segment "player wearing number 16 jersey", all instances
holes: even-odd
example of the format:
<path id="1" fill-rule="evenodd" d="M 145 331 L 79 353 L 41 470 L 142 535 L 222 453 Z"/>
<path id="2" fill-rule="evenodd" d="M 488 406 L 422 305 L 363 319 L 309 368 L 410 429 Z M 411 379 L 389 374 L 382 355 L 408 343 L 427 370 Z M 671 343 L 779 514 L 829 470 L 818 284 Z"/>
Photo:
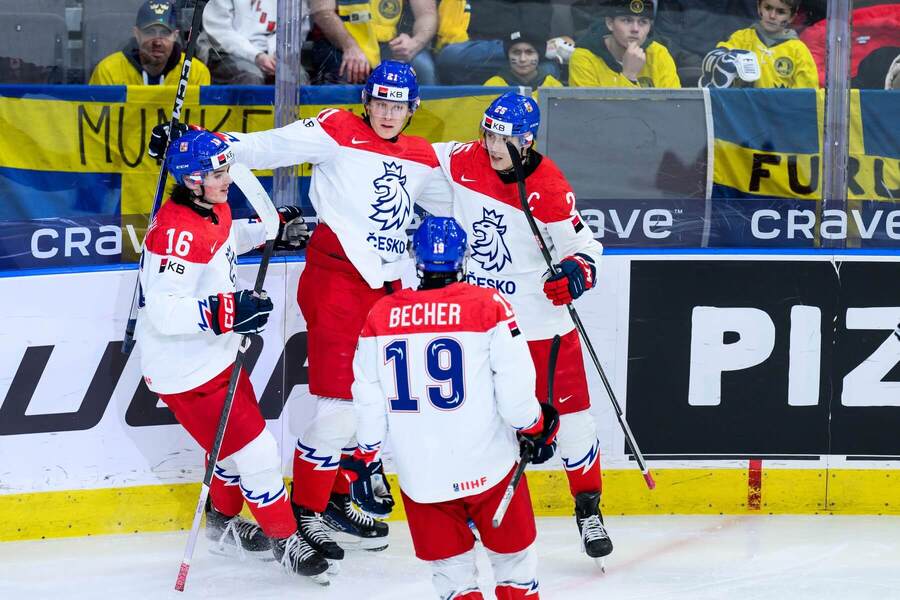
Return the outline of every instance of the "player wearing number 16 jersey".
<path id="1" fill-rule="evenodd" d="M 265 242 L 265 227 L 259 222 L 232 219 L 227 200 L 233 154 L 224 136 L 204 131 L 189 131 L 179 138 L 167 154 L 166 163 L 176 182 L 171 198 L 162 206 L 147 233 L 140 261 L 140 294 L 136 338 L 140 348 L 142 373 L 149 388 L 160 396 L 179 422 L 207 453 L 211 451 L 242 334 L 261 333 L 273 308 L 272 301 L 249 290 L 236 289 L 235 257 Z M 266 428 L 248 375 L 240 371 L 206 507 L 206 535 L 215 542 L 211 550 L 226 553 L 242 550 L 265 559 L 278 558 L 294 572 L 320 579 L 329 564 L 300 537 L 281 475 L 281 463 L 276 440 Z M 245 501 L 258 525 L 239 516 Z"/>
<path id="2" fill-rule="evenodd" d="M 481 599 L 475 566 L 474 539 L 466 520 L 474 521 L 494 569 L 497 599 L 537 599 L 535 524 L 526 481 L 522 478 L 501 526 L 493 529 L 491 519 L 510 480 L 519 450 L 517 435 L 526 438 L 535 463 L 551 457 L 558 419 L 554 408 L 540 405 L 534 395 L 534 372 L 528 349 L 509 303 L 495 291 L 460 282 L 466 245 L 464 232 L 452 218 L 427 217 L 415 234 L 414 246 L 421 282 L 418 290 L 402 290 L 377 302 L 367 317 L 355 356 L 353 393 L 359 446 L 352 460 L 345 459 L 341 465 L 358 477 L 352 488 L 355 500 L 365 509 L 379 512 L 379 502 L 366 481 L 383 442 L 390 442 L 416 555 L 431 564 L 434 585 L 440 598 Z"/>

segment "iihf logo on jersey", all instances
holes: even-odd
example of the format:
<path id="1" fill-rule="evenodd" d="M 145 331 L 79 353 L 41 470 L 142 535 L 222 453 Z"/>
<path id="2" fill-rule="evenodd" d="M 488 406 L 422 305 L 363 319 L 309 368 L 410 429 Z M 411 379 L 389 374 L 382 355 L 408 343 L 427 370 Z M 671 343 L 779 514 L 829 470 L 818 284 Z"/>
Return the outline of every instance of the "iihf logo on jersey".
<path id="1" fill-rule="evenodd" d="M 487 270 L 500 271 L 507 262 L 512 262 L 510 254 L 503 238 L 507 228 L 503 223 L 504 215 L 500 214 L 495 211 L 483 208 L 483 219 L 473 223 L 474 237 L 474 242 L 472 246 L 472 257 Z"/>
<path id="2" fill-rule="evenodd" d="M 381 230 L 400 229 L 407 223 L 412 211 L 411 199 L 405 187 L 407 179 L 402 173 L 402 166 L 395 163 L 382 162 L 386 173 L 372 182 L 378 196 L 372 206 L 376 211 L 369 216 L 373 220 L 381 223 Z"/>

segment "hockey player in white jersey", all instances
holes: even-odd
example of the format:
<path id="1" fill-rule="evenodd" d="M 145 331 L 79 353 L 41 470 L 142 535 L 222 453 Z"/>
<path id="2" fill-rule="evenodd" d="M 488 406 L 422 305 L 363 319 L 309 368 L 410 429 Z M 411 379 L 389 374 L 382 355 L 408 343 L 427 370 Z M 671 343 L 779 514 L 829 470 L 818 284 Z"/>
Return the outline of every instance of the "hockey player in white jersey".
<path id="1" fill-rule="evenodd" d="M 402 134 L 420 101 L 414 69 L 407 64 L 387 60 L 372 72 L 361 95 L 366 112 L 364 119 L 345 110 L 331 108 L 281 128 L 247 134 L 233 133 L 235 160 L 257 170 L 308 163 L 313 164 L 309 196 L 319 220 L 307 248 L 306 263 L 297 291 L 299 306 L 307 324 L 309 390 L 317 403 L 310 423 L 291 422 L 291 429 L 298 437 L 294 458 L 292 499 L 304 538 L 329 559 L 343 559 L 342 546 L 376 550 L 387 546 L 388 525 L 362 514 L 352 506 L 344 477 L 336 477 L 343 448 L 353 448 L 354 425 L 351 405 L 352 361 L 360 330 L 371 305 L 394 289 L 399 289 L 401 273 L 413 268 L 407 249 L 407 230 L 413 218 L 413 202 L 439 167 L 432 146 L 426 139 Z M 338 533 L 330 533 L 322 526 L 323 521 Z"/>
<path id="2" fill-rule="evenodd" d="M 189 433 L 207 452 L 211 450 L 241 335 L 262 332 L 273 306 L 270 299 L 236 287 L 236 256 L 265 243 L 265 228 L 261 222 L 233 221 L 227 201 L 233 153 L 224 135 L 192 130 L 179 138 L 168 154 L 166 164 L 176 183 L 169 200 L 162 206 L 147 232 L 140 262 L 140 295 L 136 338 L 140 346 L 142 372 L 149 389 L 157 393 Z M 242 551 L 271 560 L 273 556 L 298 574 L 319 577 L 329 566 L 299 535 L 281 475 L 281 463 L 276 441 L 266 427 L 246 372 L 241 371 L 206 506 L 206 535 L 214 541 L 213 550 L 228 553 Z M 245 501 L 259 525 L 238 516 Z M 278 240 L 284 240 L 284 230 L 297 223 L 283 223 Z M 281 211 L 293 220 L 300 216 L 294 211 Z"/>
<path id="3" fill-rule="evenodd" d="M 471 256 L 466 273 L 466 282 L 499 290 L 515 309 L 523 335 L 528 341 L 537 376 L 537 395 L 545 398 L 549 368 L 555 369 L 554 403 L 561 415 L 559 450 L 575 504 L 576 520 L 586 554 L 599 558 L 612 552 L 612 543 L 603 524 L 599 506 L 602 485 L 596 427 L 589 410 L 590 400 L 578 333 L 564 306 L 594 286 L 602 249 L 576 211 L 574 193 L 559 167 L 532 147 L 541 121 L 538 106 L 531 98 L 509 92 L 493 100 L 482 118 L 482 139 L 466 143 L 435 144 L 444 177 L 434 179 L 418 202 L 432 214 L 453 215 L 468 233 Z M 522 156 L 528 205 L 556 263 L 558 274 L 548 278 L 547 267 L 522 210 L 512 160 L 506 147 L 507 140 L 517 145 Z M 560 339 L 557 364 L 549 365 L 554 338 Z"/>
<path id="4" fill-rule="evenodd" d="M 559 420 L 556 410 L 549 404 L 539 404 L 534 395 L 535 376 L 529 351 L 509 303 L 495 291 L 462 282 L 467 236 L 453 218 L 427 217 L 414 235 L 414 250 L 421 281 L 418 290 L 401 290 L 376 302 L 365 321 L 354 360 L 353 402 L 356 415 L 358 449 L 341 463 L 351 480 L 354 499 L 366 510 L 382 514 L 386 508 L 372 490 L 371 474 L 377 471 L 379 450 L 388 442 L 398 473 L 399 482 L 416 556 L 430 563 L 434 588 L 441 599 L 474 600 L 484 598 L 478 587 L 473 534 L 466 521 L 473 520 L 493 567 L 497 600 L 538 599 L 534 516 L 525 477 L 521 479 L 505 517 L 497 529 L 490 522 L 511 477 L 523 442 L 535 463 L 552 457 Z"/>

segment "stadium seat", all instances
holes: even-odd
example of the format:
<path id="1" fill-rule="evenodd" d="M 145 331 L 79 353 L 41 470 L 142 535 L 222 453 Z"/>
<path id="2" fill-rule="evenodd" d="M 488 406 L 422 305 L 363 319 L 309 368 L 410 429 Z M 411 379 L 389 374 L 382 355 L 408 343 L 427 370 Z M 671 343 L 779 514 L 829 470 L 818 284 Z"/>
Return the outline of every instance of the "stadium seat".
<path id="1" fill-rule="evenodd" d="M 4 1 L 0 15 L 0 80 L 4 83 L 62 83 L 66 81 L 68 62 L 67 42 L 68 36 L 64 9 L 60 14 L 36 13 L 25 8 L 20 12 L 9 12 L 10 6 Z M 49 0 L 41 0 L 28 4 L 40 5 Z M 64 6 L 65 2 L 57 2 Z"/>
<path id="2" fill-rule="evenodd" d="M 94 13 L 90 15 L 85 12 L 82 22 L 84 81 L 88 81 L 96 65 L 105 57 L 122 49 L 133 36 L 133 30 L 135 19 L 135 12 L 118 12 Z"/>

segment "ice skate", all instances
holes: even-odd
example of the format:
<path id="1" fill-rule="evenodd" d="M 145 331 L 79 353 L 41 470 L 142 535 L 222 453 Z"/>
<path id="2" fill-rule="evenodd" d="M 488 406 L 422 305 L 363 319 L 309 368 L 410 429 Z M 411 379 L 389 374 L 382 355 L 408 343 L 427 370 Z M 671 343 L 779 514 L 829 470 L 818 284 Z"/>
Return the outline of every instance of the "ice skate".
<path id="1" fill-rule="evenodd" d="M 589 556 L 593 558 L 601 570 L 605 572 L 605 563 L 603 558 L 611 553 L 613 549 L 613 545 L 603 522 L 602 515 L 599 508 L 600 498 L 600 493 L 583 492 L 575 496 L 575 515 L 582 541 L 582 549 Z"/>
<path id="2" fill-rule="evenodd" d="M 206 536 L 212 543 L 209 549 L 210 553 L 227 556 L 237 556 L 242 560 L 247 556 L 266 561 L 273 561 L 271 541 L 257 524 L 240 516 L 229 517 L 217 511 L 208 500 L 206 507 L 206 525 L 205 530 Z"/>
<path id="3" fill-rule="evenodd" d="M 327 560 L 310 547 L 297 532 L 287 538 L 272 540 L 272 548 L 274 556 L 286 570 L 309 577 L 315 582 L 321 585 L 329 585 L 328 573 L 329 565 Z"/>
<path id="4" fill-rule="evenodd" d="M 330 527 L 335 533 L 333 537 L 341 547 L 348 549 L 359 549 L 373 551 L 379 551 L 388 547 L 388 525 L 360 511 L 352 502 L 349 495 L 332 493 L 325 512 L 322 516 L 324 523 Z"/>

